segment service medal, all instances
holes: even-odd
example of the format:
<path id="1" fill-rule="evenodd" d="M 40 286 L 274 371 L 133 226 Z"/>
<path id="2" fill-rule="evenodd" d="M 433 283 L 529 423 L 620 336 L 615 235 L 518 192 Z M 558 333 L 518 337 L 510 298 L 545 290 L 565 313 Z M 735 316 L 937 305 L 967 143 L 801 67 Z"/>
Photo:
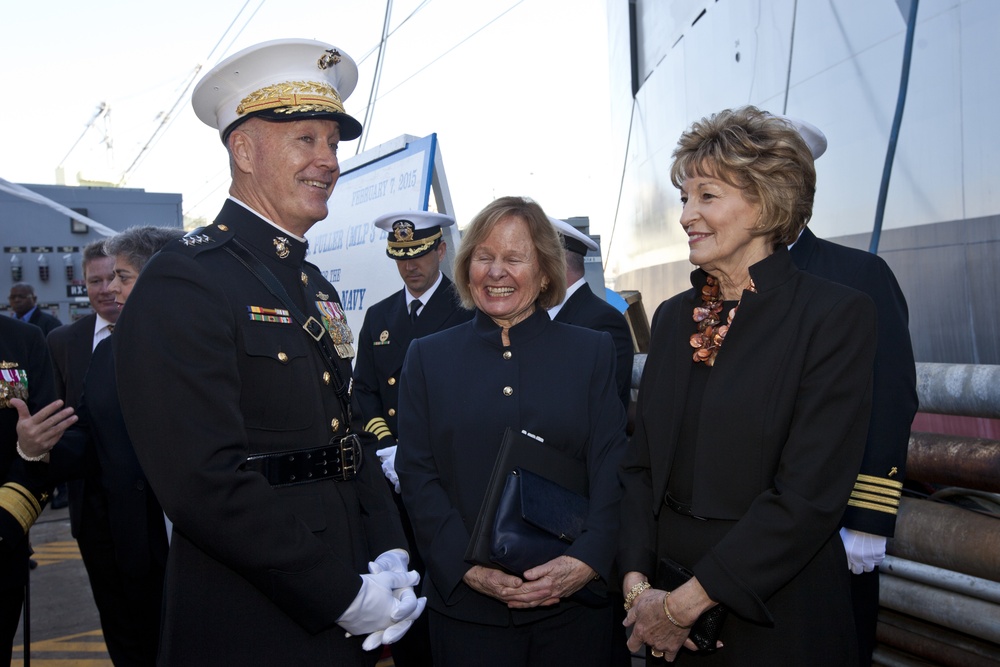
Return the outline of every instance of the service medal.
<path id="1" fill-rule="evenodd" d="M 11 408 L 10 399 L 17 398 L 23 400 L 27 400 L 28 396 L 28 379 L 26 370 L 17 370 L 17 362 L 0 362 L 0 408 Z"/>
<path id="2" fill-rule="evenodd" d="M 330 301 L 316 301 L 317 307 L 323 315 L 324 324 L 334 344 L 335 349 L 340 357 L 346 359 L 355 357 L 355 352 L 352 344 L 354 340 L 353 334 L 347 322 L 346 317 L 341 307 L 338 303 Z"/>

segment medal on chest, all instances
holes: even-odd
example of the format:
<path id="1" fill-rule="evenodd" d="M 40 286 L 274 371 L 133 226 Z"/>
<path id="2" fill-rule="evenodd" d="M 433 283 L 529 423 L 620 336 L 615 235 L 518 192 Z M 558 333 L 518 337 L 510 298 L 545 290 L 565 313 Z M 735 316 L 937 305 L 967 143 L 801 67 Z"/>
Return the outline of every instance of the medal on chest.
<path id="1" fill-rule="evenodd" d="M 10 399 L 17 398 L 23 400 L 27 400 L 28 396 L 28 379 L 26 370 L 18 370 L 18 364 L 14 362 L 0 361 L 0 408 L 11 408 Z"/>
<path id="2" fill-rule="evenodd" d="M 330 301 L 316 301 L 316 306 L 322 314 L 324 325 L 332 340 L 338 355 L 345 359 L 355 357 L 355 352 L 353 346 L 354 338 L 343 311 L 338 303 Z"/>

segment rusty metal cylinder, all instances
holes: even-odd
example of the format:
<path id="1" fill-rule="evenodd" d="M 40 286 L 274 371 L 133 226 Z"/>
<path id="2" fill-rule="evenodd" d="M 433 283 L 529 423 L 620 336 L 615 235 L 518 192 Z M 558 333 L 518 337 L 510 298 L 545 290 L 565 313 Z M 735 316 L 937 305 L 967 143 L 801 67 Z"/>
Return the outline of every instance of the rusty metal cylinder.
<path id="1" fill-rule="evenodd" d="M 914 656 L 929 660 L 935 664 L 960 667 L 983 667 L 1000 665 L 1000 646 L 901 614 L 882 608 L 878 617 L 877 638 L 879 642 Z"/>
<path id="2" fill-rule="evenodd" d="M 909 442 L 907 465 L 907 479 L 935 484 L 955 486 L 991 492 L 1000 492 L 1000 441 L 912 431 Z"/>
<path id="3" fill-rule="evenodd" d="M 920 412 L 929 413 L 994 418 L 1000 418 L 1000 365 L 974 365 L 931 363 L 916 363 L 917 386 Z"/>
<path id="4" fill-rule="evenodd" d="M 968 510 L 930 501 L 902 498 L 894 535 L 889 541 L 887 548 L 888 553 L 894 556 L 994 581 L 1000 580 L 1000 520 Z"/>

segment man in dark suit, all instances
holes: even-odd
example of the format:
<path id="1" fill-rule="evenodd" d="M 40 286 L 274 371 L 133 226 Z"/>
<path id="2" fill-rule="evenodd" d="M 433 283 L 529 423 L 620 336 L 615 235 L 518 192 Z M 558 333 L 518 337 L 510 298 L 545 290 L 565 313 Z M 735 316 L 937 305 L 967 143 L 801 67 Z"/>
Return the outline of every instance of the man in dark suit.
<path id="1" fill-rule="evenodd" d="M 254 45 L 221 62 L 196 85 L 191 99 L 198 118 L 219 132 L 229 155 L 232 178 L 229 197 L 213 224 L 166 246 L 143 267 L 112 336 L 122 412 L 140 464 L 174 528 L 168 556 L 159 665 L 296 664 L 371 667 L 378 657 L 377 647 L 400 638 L 423 608 L 412 589 L 420 577 L 407 569 L 406 540 L 377 462 L 362 458 L 360 419 L 352 419 L 350 380 L 353 337 L 335 289 L 306 258 L 308 229 L 329 214 L 327 202 L 339 175 L 338 143 L 359 137 L 362 126 L 342 108 L 358 77 L 355 61 L 334 46 L 313 40 L 285 39 Z"/>
<path id="2" fill-rule="evenodd" d="M 23 282 L 19 282 L 12 285 L 9 295 L 9 304 L 17 319 L 34 325 L 42 329 L 45 336 L 54 329 L 62 325 L 60 320 L 38 308 L 36 295 L 32 285 Z"/>
<path id="3" fill-rule="evenodd" d="M 119 308 L 109 287 L 114 277 L 114 259 L 105 255 L 103 239 L 84 246 L 82 261 L 88 299 L 93 312 L 68 325 L 55 328 L 46 339 L 54 366 L 56 393 L 69 407 L 78 408 L 83 387 L 84 378 L 90 363 L 92 352 L 99 342 L 110 335 L 119 313 Z M 112 578 L 105 570 L 108 559 L 100 557 L 111 549 L 111 537 L 107 511 L 107 499 L 96 477 L 85 477 L 67 482 L 71 533 L 76 538 L 98 609 L 114 608 L 109 587 L 103 584 Z"/>
<path id="4" fill-rule="evenodd" d="M 622 313 L 593 293 L 585 279 L 585 256 L 589 250 L 598 250 L 597 243 L 565 221 L 549 217 L 561 237 L 565 251 L 567 271 L 567 296 L 561 304 L 549 310 L 550 318 L 556 321 L 610 333 L 615 344 L 617 361 L 616 379 L 619 395 L 627 413 L 631 396 L 631 385 L 634 349 L 631 333 L 627 322 Z"/>
<path id="5" fill-rule="evenodd" d="M 905 298 L 890 268 L 882 258 L 874 254 L 819 239 L 806 227 L 790 249 L 791 258 L 798 268 L 865 293 L 874 301 L 877 309 L 877 336 L 871 417 L 863 461 L 842 522 L 841 532 L 852 573 L 852 596 L 862 664 L 870 664 L 874 647 L 879 603 L 878 566 L 884 558 L 887 538 L 893 535 L 904 479 L 910 428 L 918 406 L 914 360 L 908 328 L 908 311 Z M 796 119 L 787 119 L 803 136 L 815 159 L 825 152 L 827 143 L 824 134 L 812 125 Z"/>
<path id="6" fill-rule="evenodd" d="M 27 534 L 48 499 L 47 464 L 40 462 L 41 458 L 26 457 L 17 443 L 18 408 L 35 411 L 56 412 L 61 404 L 53 403 L 55 396 L 50 360 L 42 332 L 39 328 L 3 316 L 0 320 L 0 444 L 0 566 L 0 664 L 9 664 L 11 657 L 13 639 L 18 626 L 28 575 L 29 546 Z M 65 410 L 56 417 L 62 431 L 70 425 L 66 421 L 72 411 Z"/>
<path id="7" fill-rule="evenodd" d="M 414 568 L 422 572 L 424 565 L 416 548 L 411 526 L 400 496 L 394 465 L 397 429 L 398 381 L 407 349 L 411 340 L 451 327 L 471 319 L 473 312 L 462 307 L 451 282 L 439 269 L 447 254 L 447 244 L 443 237 L 443 229 L 454 224 L 454 219 L 438 213 L 419 211 L 406 211 L 381 215 L 374 224 L 388 233 L 386 254 L 394 261 L 406 287 L 368 308 L 359 336 L 358 352 L 354 372 L 354 389 L 367 431 L 377 436 L 379 449 L 375 453 L 383 460 L 383 472 L 395 488 L 394 500 L 402 516 Z M 426 616 L 422 616 L 400 642 L 392 646 L 393 660 L 398 667 L 413 667 L 431 664 Z"/>

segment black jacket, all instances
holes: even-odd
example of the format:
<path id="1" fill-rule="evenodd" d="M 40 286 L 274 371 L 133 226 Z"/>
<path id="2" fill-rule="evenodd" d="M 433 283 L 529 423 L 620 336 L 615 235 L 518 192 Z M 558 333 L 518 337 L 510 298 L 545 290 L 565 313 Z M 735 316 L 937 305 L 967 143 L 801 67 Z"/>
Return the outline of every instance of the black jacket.
<path id="1" fill-rule="evenodd" d="M 625 409 L 628 410 L 631 396 L 631 386 L 634 349 L 631 333 L 625 318 L 618 310 L 593 293 L 586 282 L 566 301 L 556 315 L 554 320 L 599 331 L 605 331 L 611 334 L 616 348 L 616 379 L 619 395 Z"/>
<path id="2" fill-rule="evenodd" d="M 843 246 L 818 238 L 807 227 L 790 251 L 793 261 L 802 270 L 851 287 L 868 295 L 876 305 L 878 325 L 873 390 L 873 405 L 864 457 L 843 521 L 847 528 L 888 536 L 893 535 L 905 471 L 910 428 L 918 406 L 914 359 L 908 328 L 908 311 L 905 299 L 892 271 L 881 257 L 874 254 Z"/>
<path id="3" fill-rule="evenodd" d="M 213 225 L 164 247 L 144 268 L 118 321 L 114 338 L 122 411 L 140 463 L 175 528 L 168 558 L 160 662 L 165 665 L 272 664 L 364 664 L 370 660 L 360 648 L 363 637 L 347 637 L 336 621 L 357 595 L 368 561 L 390 548 L 405 547 L 405 539 L 377 461 L 363 462 L 357 479 L 341 482 L 330 480 L 273 488 L 261 474 L 243 469 L 248 456 L 322 447 L 344 436 L 349 423 L 334 388 L 350 379 L 349 358 L 338 359 L 335 374 L 327 370 L 316 342 L 283 312 L 286 307 L 225 248 L 237 239 L 274 274 L 298 307 L 329 329 L 336 322 L 320 309 L 339 309 L 338 293 L 305 258 L 306 245 L 230 199 Z"/>

